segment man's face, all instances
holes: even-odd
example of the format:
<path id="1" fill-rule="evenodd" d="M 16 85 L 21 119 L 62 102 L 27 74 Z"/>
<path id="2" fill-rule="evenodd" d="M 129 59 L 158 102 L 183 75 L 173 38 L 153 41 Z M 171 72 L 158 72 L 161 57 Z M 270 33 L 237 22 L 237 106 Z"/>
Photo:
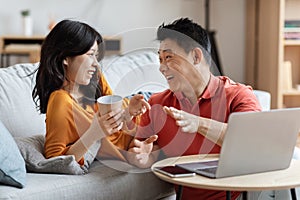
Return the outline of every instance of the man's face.
<path id="1" fill-rule="evenodd" d="M 183 48 L 178 45 L 176 41 L 167 38 L 167 39 L 161 41 L 159 51 L 158 51 L 160 63 L 160 71 L 165 77 L 168 83 L 170 88 L 173 92 L 180 91 L 184 91 L 191 88 L 191 84 L 193 80 L 193 76 L 191 74 L 197 72 L 193 64 L 193 59 L 191 53 L 186 53 Z"/>

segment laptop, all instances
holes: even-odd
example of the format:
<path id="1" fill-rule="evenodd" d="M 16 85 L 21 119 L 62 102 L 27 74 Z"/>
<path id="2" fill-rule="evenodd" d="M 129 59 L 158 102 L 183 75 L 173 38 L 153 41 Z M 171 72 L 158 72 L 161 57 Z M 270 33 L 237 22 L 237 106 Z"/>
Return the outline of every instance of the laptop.
<path id="1" fill-rule="evenodd" d="M 204 176 L 212 178 L 218 178 L 242 175 L 285 169 L 289 167 L 293 154 L 293 153 L 300 127 L 300 108 L 288 108 L 284 109 L 275 109 L 267 111 L 257 112 L 242 112 L 232 113 L 229 117 L 228 124 L 220 154 L 219 160 L 215 161 L 186 163 L 178 164 L 176 165 Z"/>

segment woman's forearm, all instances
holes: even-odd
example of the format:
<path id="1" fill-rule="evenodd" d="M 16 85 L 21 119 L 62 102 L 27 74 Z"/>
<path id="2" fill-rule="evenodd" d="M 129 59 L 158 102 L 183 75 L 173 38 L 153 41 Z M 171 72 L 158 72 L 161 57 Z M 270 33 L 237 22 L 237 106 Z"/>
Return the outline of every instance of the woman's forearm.
<path id="1" fill-rule="evenodd" d="M 74 155 L 77 162 L 82 159 L 85 154 L 88 150 L 97 140 L 97 138 L 89 136 L 92 135 L 89 130 L 83 134 L 69 149 L 66 153 L 66 155 Z"/>
<path id="2" fill-rule="evenodd" d="M 94 119 L 91 125 L 85 133 L 72 145 L 66 153 L 68 155 L 74 155 L 77 162 L 78 161 L 82 159 L 82 158 L 91 146 L 97 141 L 106 136 L 104 132 L 103 132 L 95 118 Z"/>

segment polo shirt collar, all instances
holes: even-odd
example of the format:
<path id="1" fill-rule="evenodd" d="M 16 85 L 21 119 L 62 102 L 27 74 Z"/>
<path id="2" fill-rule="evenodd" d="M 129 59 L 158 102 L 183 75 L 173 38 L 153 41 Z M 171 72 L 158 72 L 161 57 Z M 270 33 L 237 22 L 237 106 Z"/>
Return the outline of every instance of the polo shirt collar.
<path id="1" fill-rule="evenodd" d="M 215 94 L 218 88 L 220 83 L 220 79 L 217 77 L 211 74 L 210 77 L 210 79 L 208 85 L 199 99 L 201 98 L 208 99 L 212 98 Z M 186 98 L 185 97 L 182 92 L 178 92 L 174 93 L 174 94 L 178 100 L 182 100 Z"/>
<path id="2" fill-rule="evenodd" d="M 215 94 L 218 88 L 220 83 L 220 79 L 217 77 L 211 74 L 210 76 L 210 80 L 207 87 L 206 88 L 201 96 L 201 98 L 208 99 L 212 98 Z"/>

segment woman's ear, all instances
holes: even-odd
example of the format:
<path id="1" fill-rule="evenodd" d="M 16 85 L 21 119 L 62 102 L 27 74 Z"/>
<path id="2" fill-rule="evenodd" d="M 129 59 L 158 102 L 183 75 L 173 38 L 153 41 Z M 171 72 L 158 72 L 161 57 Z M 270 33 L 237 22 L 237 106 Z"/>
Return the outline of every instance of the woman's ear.
<path id="1" fill-rule="evenodd" d="M 202 50 L 201 49 L 197 47 L 198 48 L 194 48 L 193 51 L 193 55 L 192 53 L 193 56 L 194 64 L 198 64 L 202 61 L 203 55 Z"/>

